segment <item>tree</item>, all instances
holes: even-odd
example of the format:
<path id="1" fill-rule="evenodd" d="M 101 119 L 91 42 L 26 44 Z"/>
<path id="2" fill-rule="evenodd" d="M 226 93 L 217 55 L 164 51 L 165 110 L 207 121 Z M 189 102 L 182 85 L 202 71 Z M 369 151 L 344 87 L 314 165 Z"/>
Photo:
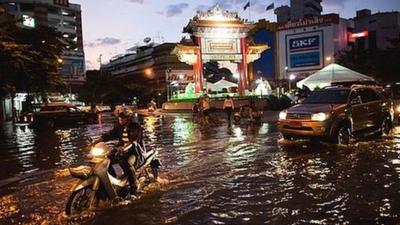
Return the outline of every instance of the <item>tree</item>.
<path id="1" fill-rule="evenodd" d="M 48 92 L 55 91 L 59 92 L 65 88 L 64 84 L 59 73 L 61 64 L 60 61 L 62 52 L 65 46 L 60 33 L 49 27 L 40 27 L 33 29 L 27 29 L 17 26 L 15 20 L 10 20 L 4 24 L 0 30 L 0 80 L 1 82 L 0 95 L 9 95 L 13 96 L 16 92 L 26 92 L 30 94 L 37 94 L 45 97 Z"/>
<path id="2" fill-rule="evenodd" d="M 342 51 L 338 54 L 338 58 L 337 62 L 342 65 L 359 72 L 373 77 L 377 80 L 383 82 L 400 82 L 400 76 L 398 76 L 400 69 L 400 37 L 390 41 L 392 46 L 386 49 L 380 50 L 381 49 L 373 50 L 359 50 L 354 48 L 350 50 L 346 50 Z"/>
<path id="3" fill-rule="evenodd" d="M 100 71 L 87 71 L 86 78 L 86 82 L 84 86 L 79 94 L 79 100 L 83 101 L 90 104 L 97 104 L 99 103 L 112 104 L 120 102 L 127 102 L 129 95 L 129 91 L 125 84 L 119 80 L 109 75 L 100 73 Z"/>

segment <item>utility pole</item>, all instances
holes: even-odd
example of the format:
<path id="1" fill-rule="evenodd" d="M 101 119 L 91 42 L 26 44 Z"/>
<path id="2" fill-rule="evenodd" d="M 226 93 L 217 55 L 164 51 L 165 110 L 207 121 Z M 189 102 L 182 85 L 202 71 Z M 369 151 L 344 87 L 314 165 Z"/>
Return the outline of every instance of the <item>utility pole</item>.
<path id="1" fill-rule="evenodd" d="M 98 61 L 101 69 L 102 61 L 102 54 L 100 54 L 98 58 Z"/>

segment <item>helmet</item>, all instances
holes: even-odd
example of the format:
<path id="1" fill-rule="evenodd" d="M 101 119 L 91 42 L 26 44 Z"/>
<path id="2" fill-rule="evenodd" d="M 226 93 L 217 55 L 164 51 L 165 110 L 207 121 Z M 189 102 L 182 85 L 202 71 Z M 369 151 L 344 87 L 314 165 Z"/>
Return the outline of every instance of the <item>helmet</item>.
<path id="1" fill-rule="evenodd" d="M 131 109 L 124 107 L 123 108 L 119 108 L 118 111 L 119 111 L 118 113 L 118 117 L 125 118 L 129 118 L 133 116 L 133 111 Z"/>

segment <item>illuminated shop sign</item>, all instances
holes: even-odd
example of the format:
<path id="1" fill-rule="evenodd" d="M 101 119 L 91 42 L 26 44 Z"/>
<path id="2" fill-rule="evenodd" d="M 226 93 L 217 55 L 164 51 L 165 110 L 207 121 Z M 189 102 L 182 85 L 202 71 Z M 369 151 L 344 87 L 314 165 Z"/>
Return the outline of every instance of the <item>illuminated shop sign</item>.
<path id="1" fill-rule="evenodd" d="M 339 15 L 337 14 L 326 14 L 328 15 L 317 16 L 319 17 L 307 18 L 291 21 L 278 23 L 277 28 L 277 30 L 283 30 L 294 29 L 304 27 L 320 25 L 327 24 L 338 24 L 339 22 Z"/>
<path id="2" fill-rule="evenodd" d="M 294 71 L 313 70 L 320 69 L 323 65 L 323 31 L 318 31 L 314 32 L 310 32 L 286 35 L 286 45 L 287 65 L 289 71 Z"/>
<path id="3" fill-rule="evenodd" d="M 351 42 L 355 42 L 357 38 L 368 37 L 369 34 L 368 31 L 362 31 L 364 32 L 353 33 L 349 32 L 348 35 L 348 41 Z"/>
<path id="4" fill-rule="evenodd" d="M 292 38 L 289 42 L 289 47 L 291 52 L 298 51 L 304 51 L 318 49 L 320 44 L 320 40 L 318 35 L 314 35 L 316 36 L 305 37 L 293 39 Z"/>
<path id="5" fill-rule="evenodd" d="M 301 53 L 295 54 L 290 55 L 290 67 L 292 68 L 309 67 L 316 66 L 320 65 L 320 52 L 309 52 L 305 53 Z"/>
<path id="6" fill-rule="evenodd" d="M 205 54 L 236 54 L 240 53 L 240 43 L 238 39 L 203 39 L 202 42 L 202 52 Z"/>
<path id="7" fill-rule="evenodd" d="M 34 18 L 28 15 L 22 15 L 22 24 L 27 27 L 35 28 L 36 25 L 35 20 Z"/>
<path id="8" fill-rule="evenodd" d="M 238 54 L 204 54 L 202 57 L 203 62 L 218 61 L 229 61 L 240 62 L 242 59 L 242 55 Z"/>
<path id="9" fill-rule="evenodd" d="M 171 70 L 166 72 L 166 81 L 171 83 L 174 82 L 182 84 L 191 83 L 189 82 L 194 82 L 193 70 Z"/>
<path id="10" fill-rule="evenodd" d="M 352 33 L 351 36 L 353 38 L 367 37 L 368 35 L 368 31 L 365 31 L 357 33 Z"/>

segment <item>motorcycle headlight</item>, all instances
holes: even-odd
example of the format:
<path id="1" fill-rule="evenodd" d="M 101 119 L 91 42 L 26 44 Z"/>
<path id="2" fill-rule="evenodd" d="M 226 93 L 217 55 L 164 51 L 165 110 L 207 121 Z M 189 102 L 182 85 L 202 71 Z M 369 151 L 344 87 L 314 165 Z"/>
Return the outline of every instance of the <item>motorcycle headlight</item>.
<path id="1" fill-rule="evenodd" d="M 285 111 L 281 111 L 279 114 L 279 120 L 285 120 L 287 115 L 287 112 Z"/>
<path id="2" fill-rule="evenodd" d="M 98 147 L 93 147 L 90 152 L 90 155 L 94 157 L 99 157 L 104 156 L 106 152 L 104 148 Z"/>
<path id="3" fill-rule="evenodd" d="M 329 115 L 325 113 L 315 113 L 317 114 L 312 114 L 311 119 L 311 120 L 316 121 L 320 121 L 320 122 L 324 121 L 328 119 Z"/>
<path id="4" fill-rule="evenodd" d="M 399 113 L 400 113 L 400 105 L 396 106 L 396 112 Z"/>

